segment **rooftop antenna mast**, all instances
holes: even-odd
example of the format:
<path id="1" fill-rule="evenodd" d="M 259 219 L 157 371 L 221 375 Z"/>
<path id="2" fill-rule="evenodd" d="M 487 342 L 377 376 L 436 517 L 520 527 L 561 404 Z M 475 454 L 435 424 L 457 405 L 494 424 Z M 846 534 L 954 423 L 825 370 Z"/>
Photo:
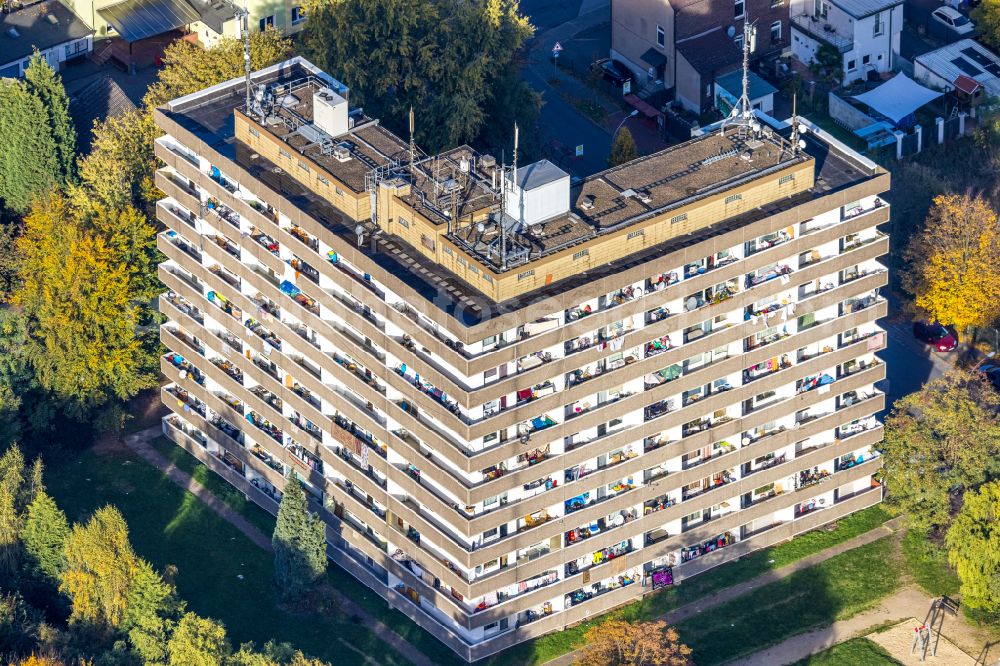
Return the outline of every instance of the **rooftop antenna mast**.
<path id="1" fill-rule="evenodd" d="M 239 18 L 244 55 L 245 85 L 245 111 L 249 118 L 251 111 L 251 87 L 252 89 L 251 72 L 250 38 L 249 25 L 249 11 L 244 7 L 239 7 L 234 4 L 235 15 Z"/>
<path id="2" fill-rule="evenodd" d="M 750 53 L 756 26 L 748 19 L 744 23 L 743 29 L 742 52 L 742 67 L 741 96 L 727 118 L 723 121 L 720 127 L 720 133 L 724 133 L 726 127 L 731 124 L 747 127 L 753 122 L 753 110 L 749 96 Z"/>
<path id="3" fill-rule="evenodd" d="M 791 151 L 793 155 L 797 154 L 800 148 L 804 147 L 804 142 L 800 138 L 800 133 L 805 127 L 801 125 L 797 116 L 797 94 L 793 94 L 793 111 L 791 119 L 792 130 L 790 139 L 791 143 Z"/>
<path id="4" fill-rule="evenodd" d="M 411 105 L 409 112 L 409 168 L 412 179 L 415 179 L 416 175 L 415 160 L 416 151 L 415 140 L 415 120 L 413 108 Z"/>

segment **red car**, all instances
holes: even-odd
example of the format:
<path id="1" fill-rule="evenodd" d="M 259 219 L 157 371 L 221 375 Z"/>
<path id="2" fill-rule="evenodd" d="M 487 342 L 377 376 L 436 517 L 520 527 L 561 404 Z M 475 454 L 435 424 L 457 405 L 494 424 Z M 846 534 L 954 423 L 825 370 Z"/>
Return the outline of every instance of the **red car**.
<path id="1" fill-rule="evenodd" d="M 913 327 L 914 336 L 918 339 L 932 346 L 937 350 L 943 352 L 947 352 L 955 350 L 958 344 L 958 335 L 954 330 L 937 322 L 915 321 Z"/>

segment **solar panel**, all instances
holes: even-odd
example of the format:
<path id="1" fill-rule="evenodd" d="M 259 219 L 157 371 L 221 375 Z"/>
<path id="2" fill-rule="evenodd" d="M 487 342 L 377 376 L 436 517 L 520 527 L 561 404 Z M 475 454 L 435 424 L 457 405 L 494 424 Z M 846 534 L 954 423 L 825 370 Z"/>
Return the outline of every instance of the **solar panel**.
<path id="1" fill-rule="evenodd" d="M 960 69 L 967 75 L 971 77 L 981 76 L 982 72 L 970 62 L 961 57 L 958 57 L 951 60 L 952 63 Z"/>
<path id="2" fill-rule="evenodd" d="M 994 63 L 989 64 L 985 66 L 986 71 L 996 77 L 1000 77 L 1000 64 Z"/>
<path id="3" fill-rule="evenodd" d="M 989 65 L 994 63 L 994 60 L 973 47 L 967 47 L 960 52 L 967 56 L 976 63 L 985 68 Z"/>

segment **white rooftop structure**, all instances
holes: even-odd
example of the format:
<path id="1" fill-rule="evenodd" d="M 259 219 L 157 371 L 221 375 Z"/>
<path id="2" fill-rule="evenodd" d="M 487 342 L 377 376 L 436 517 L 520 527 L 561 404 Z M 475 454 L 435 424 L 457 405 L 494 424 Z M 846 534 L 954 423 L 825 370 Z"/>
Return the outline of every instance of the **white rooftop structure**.
<path id="1" fill-rule="evenodd" d="M 861 19 L 902 4 L 902 0 L 832 0 L 834 4 L 856 19 Z"/>
<path id="2" fill-rule="evenodd" d="M 916 57 L 914 61 L 914 78 L 926 85 L 943 90 L 952 90 L 956 79 L 963 75 L 976 81 L 984 87 L 988 95 L 1000 97 L 1000 57 L 972 39 L 964 39 Z"/>

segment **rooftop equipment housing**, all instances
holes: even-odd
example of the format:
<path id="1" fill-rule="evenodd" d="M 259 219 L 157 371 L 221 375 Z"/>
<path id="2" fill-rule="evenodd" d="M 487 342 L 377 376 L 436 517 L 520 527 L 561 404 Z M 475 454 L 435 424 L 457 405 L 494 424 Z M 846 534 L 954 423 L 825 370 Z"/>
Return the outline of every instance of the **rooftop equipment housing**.
<path id="1" fill-rule="evenodd" d="M 330 88 L 322 88 L 313 93 L 313 121 L 316 127 L 330 136 L 335 138 L 347 134 L 350 128 L 349 122 L 348 101 Z"/>
<path id="2" fill-rule="evenodd" d="M 505 213 L 519 222 L 524 228 L 568 213 L 570 208 L 570 175 L 548 160 L 543 160 L 521 167 L 507 176 L 508 184 L 508 191 L 505 198 Z"/>

